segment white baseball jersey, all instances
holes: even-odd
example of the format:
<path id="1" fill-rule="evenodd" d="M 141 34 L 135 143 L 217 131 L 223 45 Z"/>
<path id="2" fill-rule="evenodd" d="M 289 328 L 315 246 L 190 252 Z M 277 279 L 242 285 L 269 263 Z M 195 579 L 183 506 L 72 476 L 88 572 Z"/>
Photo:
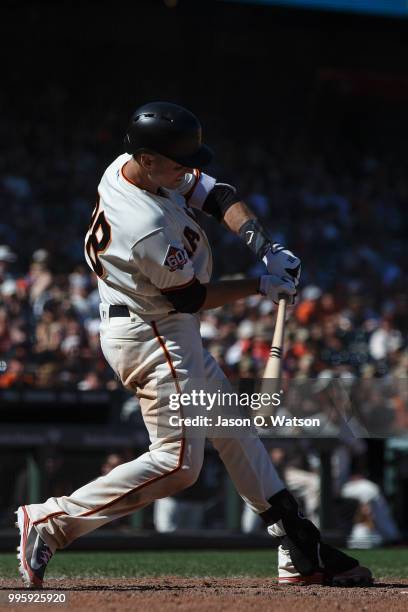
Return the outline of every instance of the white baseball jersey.
<path id="1" fill-rule="evenodd" d="M 161 190 L 161 195 L 154 194 L 138 187 L 124 176 L 123 167 L 132 156 L 123 153 L 106 170 L 98 187 L 98 199 L 85 240 L 85 255 L 87 263 L 97 274 L 101 302 L 108 304 L 125 304 L 135 313 L 147 316 L 167 313 L 175 309 L 162 292 L 187 285 L 196 279 L 202 283 L 209 282 L 212 270 L 212 260 L 211 249 L 205 233 L 196 220 L 190 205 L 200 208 L 216 180 L 195 170 L 193 174 L 187 174 L 177 191 Z M 188 206 L 183 194 L 191 195 Z"/>

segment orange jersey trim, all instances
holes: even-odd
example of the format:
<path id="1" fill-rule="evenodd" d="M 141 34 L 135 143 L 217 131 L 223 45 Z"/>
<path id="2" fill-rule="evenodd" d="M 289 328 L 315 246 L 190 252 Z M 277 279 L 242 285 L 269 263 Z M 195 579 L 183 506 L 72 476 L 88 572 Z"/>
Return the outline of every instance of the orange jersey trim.
<path id="1" fill-rule="evenodd" d="M 36 525 L 40 523 L 45 522 L 54 517 L 55 517 L 67 514 L 66 513 L 65 511 L 58 511 L 45 516 L 44 518 L 39 519 L 35 521 L 33 521 L 33 525 Z"/>
<path id="2" fill-rule="evenodd" d="M 129 162 L 125 162 L 125 163 L 121 168 L 121 174 L 122 176 L 126 181 L 134 186 L 138 187 L 138 185 L 130 179 L 124 174 L 124 168 L 127 164 Z"/>

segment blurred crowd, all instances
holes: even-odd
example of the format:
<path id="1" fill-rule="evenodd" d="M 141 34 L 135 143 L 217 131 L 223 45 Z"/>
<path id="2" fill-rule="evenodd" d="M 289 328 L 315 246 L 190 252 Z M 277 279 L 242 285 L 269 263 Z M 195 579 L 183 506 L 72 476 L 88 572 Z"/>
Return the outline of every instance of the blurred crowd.
<path id="1" fill-rule="evenodd" d="M 406 381 L 408 369 L 405 246 L 408 175 L 405 162 L 391 157 L 352 151 L 311 153 L 303 144 L 277 136 L 270 147 L 258 143 L 240 147 L 220 133 L 213 145 L 219 160 L 208 172 L 235 185 L 275 239 L 290 248 L 303 259 L 302 283 L 288 319 L 284 379 L 292 382 L 293 399 L 285 408 L 294 415 L 302 388 L 302 409 L 309 414 L 330 413 L 329 404 L 338 389 L 330 385 L 338 379 L 349 386 L 357 383 L 359 435 L 408 430 L 407 387 L 394 381 Z M 0 390 L 19 388 L 86 390 L 116 389 L 119 385 L 101 353 L 99 338 L 99 298 L 96 279 L 84 263 L 83 242 L 95 200 L 96 187 L 105 167 L 120 149 L 120 126 L 114 112 L 100 118 L 96 129 L 86 116 L 62 133 L 57 127 L 60 101 L 57 93 L 44 99 L 49 111 L 36 125 L 20 123 L 16 133 L 0 123 L 0 132 L 11 145 L 7 155 L 0 158 Z M 201 330 L 204 344 L 212 353 L 232 382 L 261 377 L 269 351 L 274 325 L 275 307 L 269 300 L 256 296 L 201 314 Z M 342 466 L 335 484 L 338 520 L 351 518 L 345 530 L 356 544 L 399 540 L 398 529 L 393 523 L 377 485 L 366 478 L 366 474 L 350 468 L 351 458 L 365 456 L 365 444 L 341 431 L 337 455 Z M 157 502 L 152 519 L 157 531 L 224 524 L 214 509 L 224 496 L 220 490 L 222 479 L 215 466 L 206 467 L 198 484 L 178 497 Z M 271 441 L 270 454 L 289 488 L 305 502 L 305 512 L 319 523 L 320 494 L 316 445 L 301 449 L 295 446 L 278 447 Z M 261 274 L 264 270 L 240 240 L 204 215 L 201 220 L 209 236 L 214 256 L 214 277 Z M 243 507 L 242 530 L 257 530 L 256 517 Z M 131 419 L 139 408 L 134 398 L 124 403 L 122 419 Z M 15 495 L 26 496 L 26 475 L 23 469 Z M 325 432 L 331 436 L 337 417 L 332 411 Z M 127 459 L 111 455 L 108 459 L 115 465 Z M 309 394 L 301 387 L 313 380 Z M 61 476 L 57 470 L 54 481 L 60 486 Z M 112 468 L 108 460 L 101 473 Z M 358 501 L 344 505 L 348 497 Z"/>
<path id="2" fill-rule="evenodd" d="M 272 140 L 235 142 L 218 118 L 201 113 L 208 140 L 216 152 L 215 162 L 208 173 L 236 185 L 243 199 L 254 209 L 275 240 L 289 247 L 303 259 L 302 286 L 290 319 L 285 367 L 287 377 L 315 377 L 323 373 L 375 377 L 387 374 L 404 378 L 408 365 L 407 341 L 406 274 L 403 267 L 406 227 L 404 208 L 408 195 L 407 162 L 392 155 L 352 150 L 317 151 L 277 130 Z M 113 110 L 77 114 L 73 106 L 67 114 L 66 91 L 54 87 L 38 94 L 36 120 L 13 118 L 0 122 L 0 133 L 8 148 L 0 161 L 0 388 L 23 386 L 89 389 L 114 388 L 117 384 L 100 351 L 98 336 L 99 318 L 96 279 L 84 263 L 83 242 L 96 196 L 97 184 L 106 166 L 121 150 L 121 138 L 127 119 Z M 268 352 L 273 324 L 273 303 L 254 297 L 201 315 L 203 340 L 232 379 L 261 375 Z M 241 241 L 212 220 L 202 218 L 214 252 L 214 277 L 258 274 L 264 271 Z"/>
<path id="3" fill-rule="evenodd" d="M 406 273 L 403 266 L 407 220 L 404 211 L 408 195 L 408 175 L 405 162 L 385 153 L 381 156 L 354 151 L 313 152 L 303 144 L 277 135 L 271 146 L 253 143 L 241 148 L 221 133 L 214 143 L 216 162 L 209 172 L 236 185 L 242 197 L 254 210 L 276 240 L 286 245 L 303 259 L 302 285 L 289 322 L 285 365 L 287 377 L 350 376 L 370 378 L 388 375 L 405 378 L 408 366 L 407 338 Z M 96 187 L 104 168 L 120 149 L 120 125 L 114 111 L 88 122 L 86 116 L 55 131 L 64 94 L 57 91 L 45 97 L 44 117 L 39 116 L 35 124 L 20 122 L 16 131 L 2 123 L 0 130 L 11 146 L 0 164 L 0 388 L 23 386 L 88 389 L 115 388 L 117 384 L 100 351 L 98 336 L 99 320 L 96 279 L 84 263 L 83 241 L 95 199 Z M 269 348 L 274 321 L 274 305 L 267 300 L 254 297 L 201 315 L 203 340 L 231 379 L 261 375 Z M 258 274 L 264 271 L 239 239 L 208 218 L 202 220 L 214 249 L 214 277 Z"/>

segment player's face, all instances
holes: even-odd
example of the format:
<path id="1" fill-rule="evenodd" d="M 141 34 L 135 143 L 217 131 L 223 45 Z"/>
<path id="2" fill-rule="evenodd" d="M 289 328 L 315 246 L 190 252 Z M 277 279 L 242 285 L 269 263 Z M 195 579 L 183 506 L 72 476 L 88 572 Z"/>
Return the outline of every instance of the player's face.
<path id="1" fill-rule="evenodd" d="M 150 173 L 152 180 L 160 186 L 167 189 L 176 189 L 180 184 L 187 172 L 192 172 L 192 169 L 177 163 L 163 156 L 155 156 Z"/>

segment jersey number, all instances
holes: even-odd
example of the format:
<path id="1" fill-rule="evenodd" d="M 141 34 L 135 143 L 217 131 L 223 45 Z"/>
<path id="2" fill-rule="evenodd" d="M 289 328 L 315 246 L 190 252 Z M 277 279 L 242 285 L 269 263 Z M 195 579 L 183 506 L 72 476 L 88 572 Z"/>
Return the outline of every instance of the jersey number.
<path id="1" fill-rule="evenodd" d="M 111 239 L 111 228 L 105 217 L 103 210 L 98 214 L 99 203 L 91 219 L 91 229 L 86 242 L 86 249 L 90 262 L 95 273 L 101 278 L 106 274 L 103 266 L 99 259 L 99 255 L 105 251 L 109 244 Z"/>

